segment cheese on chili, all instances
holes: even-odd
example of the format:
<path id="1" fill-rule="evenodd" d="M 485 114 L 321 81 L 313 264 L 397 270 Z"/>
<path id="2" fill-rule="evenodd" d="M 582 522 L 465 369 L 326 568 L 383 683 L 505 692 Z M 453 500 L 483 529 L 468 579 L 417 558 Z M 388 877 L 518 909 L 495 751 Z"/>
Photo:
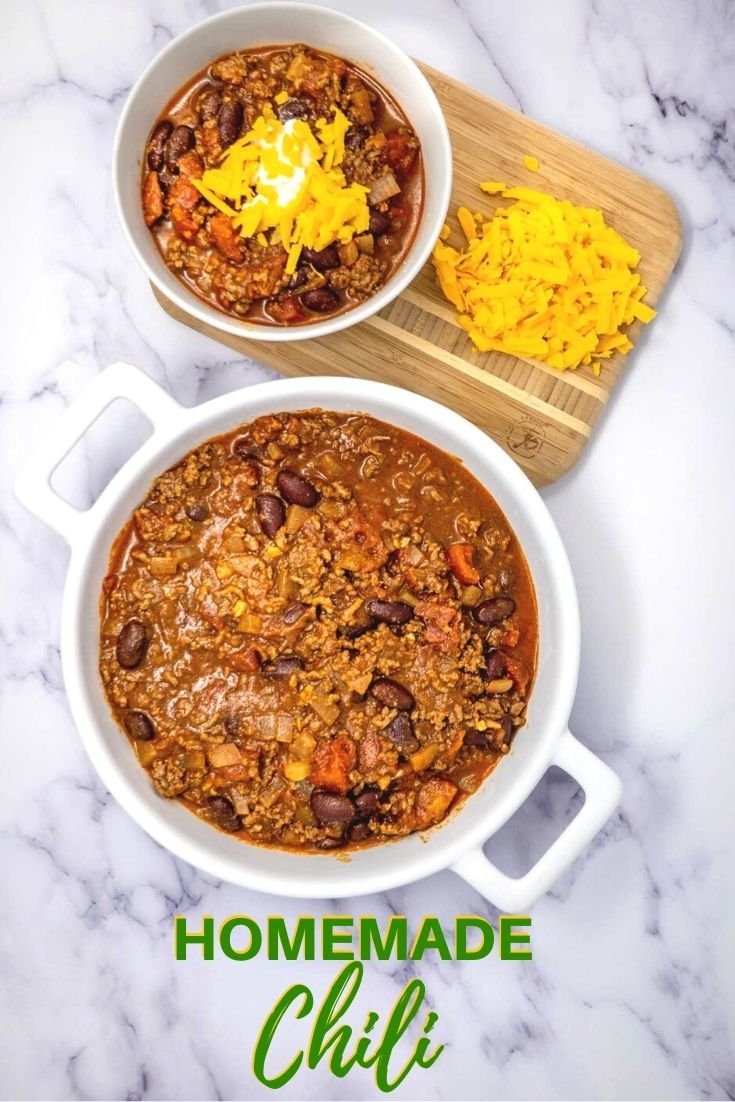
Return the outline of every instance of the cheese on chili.
<path id="1" fill-rule="evenodd" d="M 489 222 L 460 206 L 456 216 L 468 242 L 463 250 L 452 247 L 442 236 L 434 248 L 433 259 L 438 281 L 446 297 L 459 310 L 459 322 L 481 351 L 499 351 L 541 360 L 560 370 L 588 365 L 598 374 L 601 360 L 633 347 L 623 328 L 637 319 L 647 324 L 656 314 L 642 299 L 647 292 L 635 270 L 641 257 L 604 219 L 602 213 L 532 189 L 490 182 L 479 185 L 487 194 L 501 194 L 513 204 L 497 209 Z"/>
<path id="2" fill-rule="evenodd" d="M 338 108 L 331 120 L 321 119 L 316 122 L 317 137 L 304 120 L 294 118 L 281 123 L 268 106 L 249 132 L 226 149 L 217 167 L 206 170 L 200 180 L 192 181 L 203 196 L 219 210 L 228 215 L 243 237 L 282 244 L 288 253 L 286 273 L 294 272 L 303 247 L 319 250 L 334 241 L 346 244 L 354 235 L 367 231 L 369 222 L 368 188 L 355 183 L 348 185 L 339 166 L 344 158 L 344 137 L 351 123 Z"/>

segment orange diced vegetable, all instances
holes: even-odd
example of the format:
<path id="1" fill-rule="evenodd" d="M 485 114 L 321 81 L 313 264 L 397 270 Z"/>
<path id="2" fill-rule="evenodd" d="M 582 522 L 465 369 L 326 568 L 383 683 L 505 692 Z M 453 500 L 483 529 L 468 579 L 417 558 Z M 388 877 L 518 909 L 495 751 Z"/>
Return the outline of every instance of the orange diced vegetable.
<path id="1" fill-rule="evenodd" d="M 457 785 L 447 778 L 437 776 L 429 778 L 420 788 L 417 797 L 415 809 L 415 818 L 419 827 L 426 827 L 440 820 L 447 812 L 457 792 Z"/>
<path id="2" fill-rule="evenodd" d="M 440 748 L 432 744 L 422 748 L 411 755 L 410 760 L 411 765 L 415 772 L 419 772 L 431 765 L 440 752 Z"/>
<path id="3" fill-rule="evenodd" d="M 356 762 L 356 750 L 354 742 L 346 734 L 320 742 L 317 746 L 312 759 L 311 781 L 317 787 L 344 794 L 350 789 L 349 774 Z"/>
<path id="4" fill-rule="evenodd" d="M 449 564 L 452 572 L 462 585 L 476 585 L 480 579 L 479 572 L 473 563 L 474 547 L 468 543 L 460 543 L 449 546 L 447 553 Z"/>
<path id="5" fill-rule="evenodd" d="M 504 659 L 504 665 L 507 673 L 512 680 L 515 687 L 519 693 L 525 694 L 527 690 L 530 677 L 529 669 L 518 659 L 507 654 Z"/>

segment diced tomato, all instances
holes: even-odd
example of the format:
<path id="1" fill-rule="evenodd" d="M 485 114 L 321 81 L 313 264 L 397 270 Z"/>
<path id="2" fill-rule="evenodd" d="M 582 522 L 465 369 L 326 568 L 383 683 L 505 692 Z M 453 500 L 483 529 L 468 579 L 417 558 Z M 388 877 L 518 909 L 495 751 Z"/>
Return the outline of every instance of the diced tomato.
<path id="1" fill-rule="evenodd" d="M 259 670 L 261 663 L 260 655 L 256 647 L 247 647 L 242 650 L 236 652 L 229 657 L 229 664 L 235 669 L 241 672 L 248 673 L 254 673 Z"/>
<path id="2" fill-rule="evenodd" d="M 432 776 L 420 786 L 417 796 L 415 808 L 415 816 L 418 828 L 426 827 L 440 820 L 447 812 L 457 792 L 457 785 L 447 778 L 439 776 Z"/>
<path id="3" fill-rule="evenodd" d="M 505 670 L 507 675 L 513 680 L 515 687 L 519 693 L 525 694 L 530 678 L 530 673 L 526 666 L 518 659 L 507 654 L 504 659 Z"/>
<path id="4" fill-rule="evenodd" d="M 313 754 L 310 780 L 314 786 L 343 794 L 347 792 L 351 786 L 349 776 L 350 771 L 354 768 L 356 760 L 356 744 L 345 734 L 320 742 Z"/>
<path id="5" fill-rule="evenodd" d="M 201 198 L 200 194 L 190 181 L 180 177 L 172 185 L 168 193 L 168 201 L 171 220 L 178 235 L 185 241 L 191 241 L 196 235 L 201 224 L 201 216 L 194 219 L 193 214 Z"/>
<path id="6" fill-rule="evenodd" d="M 459 543 L 449 546 L 447 553 L 450 569 L 460 583 L 464 585 L 476 585 L 480 579 L 479 571 L 473 564 L 474 547 L 468 543 Z"/>
<path id="7" fill-rule="evenodd" d="M 179 158 L 178 163 L 179 174 L 181 178 L 190 179 L 200 179 L 203 174 L 205 166 L 201 157 L 195 150 L 191 150 Z"/>
<path id="8" fill-rule="evenodd" d="M 398 176 L 406 175 L 412 166 L 418 150 L 418 142 L 414 135 L 403 133 L 399 131 L 395 131 L 386 135 L 386 141 L 383 152 L 384 157 L 386 161 Z"/>
<path id="9" fill-rule="evenodd" d="M 274 300 L 268 304 L 268 313 L 277 321 L 284 324 L 292 324 L 300 322 L 305 318 L 306 314 L 299 300 L 296 296 L 285 296 Z"/>
<path id="10" fill-rule="evenodd" d="M 458 609 L 437 600 L 424 600 L 418 602 L 415 607 L 416 615 L 425 622 L 424 640 L 428 643 L 437 645 L 442 652 L 450 654 L 458 650 L 462 642 L 461 625 L 461 615 Z"/>
<path id="11" fill-rule="evenodd" d="M 158 174 L 154 172 L 148 172 L 145 178 L 143 188 L 143 199 L 144 219 L 147 226 L 151 227 L 160 219 L 164 211 L 163 195 Z"/>
<path id="12" fill-rule="evenodd" d="M 335 542 L 339 542 L 338 552 L 334 561 L 337 567 L 357 573 L 367 573 L 380 567 L 386 562 L 389 553 L 384 543 L 378 526 L 361 509 L 354 509 L 339 526 L 334 525 L 334 534 Z"/>
<path id="13" fill-rule="evenodd" d="M 230 218 L 225 213 L 217 213 L 209 223 L 209 232 L 218 251 L 227 259 L 240 264 L 244 259 L 242 239 L 235 229 Z"/>

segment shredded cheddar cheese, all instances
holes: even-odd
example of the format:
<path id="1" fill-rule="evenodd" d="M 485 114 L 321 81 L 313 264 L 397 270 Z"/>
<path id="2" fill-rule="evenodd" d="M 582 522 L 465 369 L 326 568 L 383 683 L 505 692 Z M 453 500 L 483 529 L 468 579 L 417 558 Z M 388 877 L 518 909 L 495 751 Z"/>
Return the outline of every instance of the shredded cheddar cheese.
<path id="1" fill-rule="evenodd" d="M 540 165 L 539 160 L 534 156 L 524 154 L 523 161 L 524 166 L 531 172 L 538 172 Z"/>
<path id="2" fill-rule="evenodd" d="M 344 137 L 351 123 L 338 108 L 331 120 L 319 119 L 316 124 L 316 135 L 303 119 L 291 119 L 281 123 L 268 108 L 255 122 L 251 130 L 225 151 L 217 167 L 208 169 L 193 183 L 206 199 L 229 217 L 243 238 L 255 237 L 261 245 L 281 243 L 288 253 L 286 273 L 295 271 L 302 248 L 322 249 L 332 242 L 347 243 L 354 235 L 367 231 L 369 222 L 368 188 L 358 184 L 348 185 L 339 166 L 344 158 Z"/>
<path id="3" fill-rule="evenodd" d="M 513 203 L 498 209 L 488 222 L 461 206 L 456 215 L 468 243 L 462 251 L 450 245 L 443 231 L 434 249 L 433 260 L 440 288 L 459 313 L 459 322 L 480 351 L 500 351 L 545 362 L 561 371 L 591 364 L 594 374 L 600 374 L 600 362 L 617 351 L 627 352 L 633 345 L 622 329 L 637 319 L 647 324 L 656 312 L 642 301 L 646 291 L 636 270 L 640 254 L 606 223 L 601 212 L 524 187 L 510 187 L 494 181 L 479 185 L 488 194 L 500 194 Z"/>

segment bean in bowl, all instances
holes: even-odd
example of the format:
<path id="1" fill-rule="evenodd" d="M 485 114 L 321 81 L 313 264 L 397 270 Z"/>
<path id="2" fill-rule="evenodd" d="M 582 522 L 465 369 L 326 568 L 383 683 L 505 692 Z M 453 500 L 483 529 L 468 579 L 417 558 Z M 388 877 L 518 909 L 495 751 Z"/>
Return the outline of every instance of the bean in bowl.
<path id="1" fill-rule="evenodd" d="M 420 438 L 366 415 L 311 410 L 263 417 L 197 447 L 157 480 L 115 541 L 101 597 L 100 673 L 109 704 L 161 797 L 178 800 L 211 824 L 250 842 L 301 851 L 336 850 L 388 841 L 436 825 L 476 789 L 507 752 L 523 723 L 535 670 L 538 630 L 534 590 L 522 550 L 494 499 L 461 463 Z"/>
<path id="2" fill-rule="evenodd" d="M 143 216 L 169 268 L 190 290 L 219 310 L 251 322 L 280 327 L 306 324 L 346 311 L 382 287 L 401 264 L 414 239 L 423 204 L 423 173 L 418 139 L 399 106 L 375 80 L 349 61 L 302 45 L 250 49 L 220 57 L 179 91 L 152 129 L 145 150 L 142 185 Z"/>

